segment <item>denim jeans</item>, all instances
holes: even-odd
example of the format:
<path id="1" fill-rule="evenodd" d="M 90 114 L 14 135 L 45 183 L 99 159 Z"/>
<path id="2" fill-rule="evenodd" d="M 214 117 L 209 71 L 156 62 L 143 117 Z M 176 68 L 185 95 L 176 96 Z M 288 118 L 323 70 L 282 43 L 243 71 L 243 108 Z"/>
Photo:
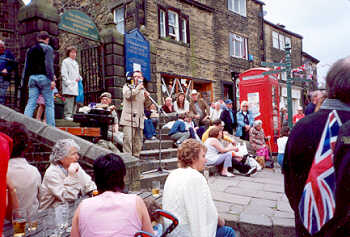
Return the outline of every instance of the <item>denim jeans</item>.
<path id="1" fill-rule="evenodd" d="M 281 167 L 282 169 L 283 167 L 283 165 L 284 153 L 278 153 L 277 160 L 278 162 Z"/>
<path id="2" fill-rule="evenodd" d="M 51 81 L 44 75 L 30 75 L 28 84 L 29 90 L 29 95 L 27 104 L 25 109 L 24 114 L 30 117 L 32 117 L 37 105 L 37 100 L 40 94 L 44 97 L 45 102 L 45 106 L 46 120 L 47 124 L 51 126 L 55 126 L 54 109 L 54 101 L 53 94 L 51 88 Z"/>
<path id="3" fill-rule="evenodd" d="M 4 77 L 2 76 L 0 76 L 0 104 L 5 104 L 6 94 L 8 88 L 10 83 L 9 82 L 9 81 L 4 80 Z"/>
<path id="4" fill-rule="evenodd" d="M 235 233 L 233 229 L 230 227 L 227 226 L 217 227 L 216 237 L 235 237 Z"/>

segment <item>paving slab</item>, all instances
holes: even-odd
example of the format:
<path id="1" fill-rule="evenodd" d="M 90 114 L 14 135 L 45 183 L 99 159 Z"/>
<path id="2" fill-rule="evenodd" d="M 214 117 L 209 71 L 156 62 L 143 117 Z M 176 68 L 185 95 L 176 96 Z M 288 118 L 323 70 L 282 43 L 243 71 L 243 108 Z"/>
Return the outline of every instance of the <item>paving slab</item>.
<path id="1" fill-rule="evenodd" d="M 226 224 L 232 227 L 243 237 L 253 237 L 257 236 L 262 237 L 285 237 L 295 236 L 294 225 L 294 214 L 284 193 L 284 180 L 282 174 L 271 169 L 265 169 L 251 177 L 237 174 L 235 177 L 210 176 L 208 182 L 213 198 L 218 210 L 219 215 L 226 219 Z"/>

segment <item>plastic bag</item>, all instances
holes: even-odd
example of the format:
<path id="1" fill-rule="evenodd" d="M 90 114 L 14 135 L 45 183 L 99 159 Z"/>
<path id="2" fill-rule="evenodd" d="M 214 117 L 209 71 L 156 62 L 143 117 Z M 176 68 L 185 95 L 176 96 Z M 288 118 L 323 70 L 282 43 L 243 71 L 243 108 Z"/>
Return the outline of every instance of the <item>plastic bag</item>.
<path id="1" fill-rule="evenodd" d="M 76 103 L 84 103 L 84 90 L 82 80 L 79 80 L 78 85 L 78 96 L 76 98 Z"/>

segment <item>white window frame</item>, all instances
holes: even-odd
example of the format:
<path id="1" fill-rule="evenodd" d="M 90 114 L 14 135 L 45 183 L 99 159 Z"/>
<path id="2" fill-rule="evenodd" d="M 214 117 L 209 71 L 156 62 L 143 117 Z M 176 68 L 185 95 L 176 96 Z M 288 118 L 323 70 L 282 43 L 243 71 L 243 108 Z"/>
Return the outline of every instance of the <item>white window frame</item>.
<path id="1" fill-rule="evenodd" d="M 125 34 L 125 26 L 124 7 L 122 6 L 120 7 L 115 9 L 114 12 L 114 21 L 116 25 L 117 31 L 122 34 Z M 118 19 L 117 17 L 118 17 L 118 11 L 123 13 L 120 13 L 119 16 L 122 15 L 122 17 Z"/>
<path id="2" fill-rule="evenodd" d="M 159 21 L 160 27 L 160 36 L 162 37 L 166 37 L 166 12 L 164 10 L 160 9 L 159 14 L 160 14 L 159 18 L 160 16 L 160 23 Z"/>
<path id="3" fill-rule="evenodd" d="M 169 36 L 173 37 L 178 41 L 180 41 L 179 26 L 179 14 L 177 12 L 170 10 L 168 10 L 168 25 L 169 31 L 168 29 L 169 33 L 168 31 Z M 172 14 L 176 17 L 174 17 L 174 21 L 175 21 L 173 25 L 170 22 L 170 17 L 171 19 L 170 15 Z M 170 28 L 173 27 L 174 29 L 174 33 L 171 33 Z"/>
<path id="4" fill-rule="evenodd" d="M 291 49 L 292 47 L 291 38 L 289 37 L 285 37 L 285 46 L 288 42 L 290 47 Z"/>
<path id="5" fill-rule="evenodd" d="M 272 42 L 273 48 L 275 48 L 279 49 L 279 34 L 277 32 L 273 31 L 272 32 Z"/>
<path id="6" fill-rule="evenodd" d="M 247 38 L 237 35 L 233 33 L 230 33 L 230 38 L 229 36 L 230 44 L 230 56 L 232 57 L 244 59 L 248 59 L 247 39 Z"/>
<path id="7" fill-rule="evenodd" d="M 285 39 L 284 35 L 280 34 L 279 35 L 279 46 L 280 50 L 285 50 Z"/>
<path id="8" fill-rule="evenodd" d="M 183 19 L 185 18 L 181 19 L 182 25 L 182 39 L 183 43 L 185 43 L 186 45 L 187 41 L 187 19 Z"/>
<path id="9" fill-rule="evenodd" d="M 246 4 L 246 0 L 228 0 L 228 10 L 232 11 L 236 13 L 246 17 L 246 11 L 247 13 Z"/>

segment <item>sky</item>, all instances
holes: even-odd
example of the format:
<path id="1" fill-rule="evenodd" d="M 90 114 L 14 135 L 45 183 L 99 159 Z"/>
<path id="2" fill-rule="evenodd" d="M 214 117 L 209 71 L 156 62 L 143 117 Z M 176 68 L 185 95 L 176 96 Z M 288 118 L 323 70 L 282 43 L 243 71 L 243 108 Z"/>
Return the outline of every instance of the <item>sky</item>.
<path id="1" fill-rule="evenodd" d="M 263 0 L 264 4 L 264 9 L 266 12 L 265 19 L 274 23 L 280 23 L 286 26 L 286 29 L 303 36 L 303 50 L 320 61 L 318 65 L 318 75 L 319 81 L 324 79 L 328 70 L 333 63 L 339 59 L 350 55 L 350 48 L 349 44 L 350 32 L 349 28 L 350 16 L 350 0 L 333 0 L 335 1 L 323 0 Z"/>
<path id="2" fill-rule="evenodd" d="M 350 0 L 334 0 L 332 1 L 326 0 L 262 0 L 265 4 L 264 9 L 266 12 L 265 19 L 274 23 L 280 23 L 286 26 L 286 29 L 303 36 L 303 50 L 320 61 L 318 65 L 318 72 L 319 82 L 324 79 L 329 68 L 336 60 L 350 55 L 349 48 L 350 31 L 348 23 L 350 22 Z M 31 0 L 23 0 L 27 4 Z"/>

